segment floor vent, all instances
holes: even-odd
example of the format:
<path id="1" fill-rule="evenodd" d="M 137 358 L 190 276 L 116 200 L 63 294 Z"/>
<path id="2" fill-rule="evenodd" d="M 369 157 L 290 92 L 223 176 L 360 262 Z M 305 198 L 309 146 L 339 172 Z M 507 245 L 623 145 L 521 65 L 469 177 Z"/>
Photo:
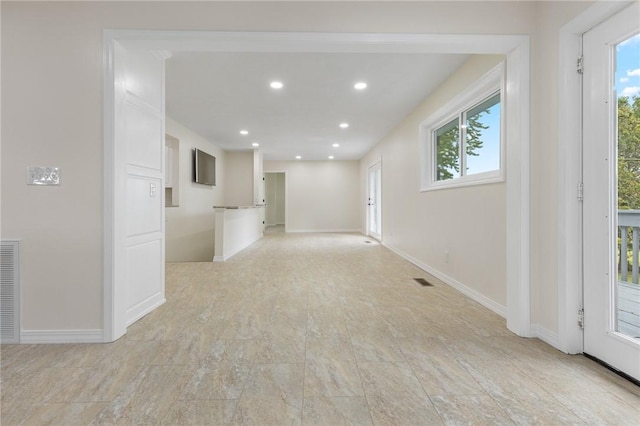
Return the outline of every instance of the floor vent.
<path id="1" fill-rule="evenodd" d="M 19 241 L 2 241 L 0 244 L 0 343 L 19 343 L 19 305 L 19 245 Z"/>
<path id="2" fill-rule="evenodd" d="M 418 283 L 423 286 L 430 287 L 434 286 L 425 279 L 423 278 L 414 278 L 414 280 Z"/>

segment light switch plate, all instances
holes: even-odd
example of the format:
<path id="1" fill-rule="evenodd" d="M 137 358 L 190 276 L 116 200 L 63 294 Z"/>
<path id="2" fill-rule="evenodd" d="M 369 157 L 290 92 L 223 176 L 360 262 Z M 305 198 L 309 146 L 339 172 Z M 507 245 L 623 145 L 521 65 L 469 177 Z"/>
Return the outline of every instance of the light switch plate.
<path id="1" fill-rule="evenodd" d="M 27 166 L 27 185 L 60 185 L 61 181 L 61 169 L 57 167 L 49 167 L 31 166 Z"/>

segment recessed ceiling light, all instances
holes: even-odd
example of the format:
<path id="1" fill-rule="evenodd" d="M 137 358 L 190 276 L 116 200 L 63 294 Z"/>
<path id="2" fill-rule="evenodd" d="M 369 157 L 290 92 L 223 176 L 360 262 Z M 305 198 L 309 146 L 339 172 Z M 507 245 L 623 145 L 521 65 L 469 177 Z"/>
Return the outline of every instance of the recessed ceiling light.
<path id="1" fill-rule="evenodd" d="M 328 159 L 334 159 L 334 157 L 335 156 L 332 155 L 328 156 Z"/>
<path id="2" fill-rule="evenodd" d="M 299 155 L 298 154 L 295 158 L 297 159 L 301 159 L 302 157 Z"/>
<path id="3" fill-rule="evenodd" d="M 251 146 L 258 147 L 259 145 L 259 143 L 255 142 L 251 144 L 253 145 Z"/>
<path id="4" fill-rule="evenodd" d="M 278 81 L 273 81 L 270 83 L 270 87 L 274 89 L 282 89 L 284 85 L 283 84 L 282 82 Z"/>
<path id="5" fill-rule="evenodd" d="M 248 130 L 244 129 L 242 130 L 240 130 L 240 134 L 243 135 L 247 135 L 249 134 Z"/>
<path id="6" fill-rule="evenodd" d="M 340 146 L 339 143 L 334 143 L 332 146 L 335 148 L 339 147 Z"/>
<path id="7" fill-rule="evenodd" d="M 363 82 L 358 82 L 354 84 L 354 88 L 357 90 L 363 90 L 367 88 L 367 83 Z"/>
<path id="8" fill-rule="evenodd" d="M 349 127 L 349 124 L 345 122 L 344 123 L 340 123 L 339 127 L 344 129 Z"/>

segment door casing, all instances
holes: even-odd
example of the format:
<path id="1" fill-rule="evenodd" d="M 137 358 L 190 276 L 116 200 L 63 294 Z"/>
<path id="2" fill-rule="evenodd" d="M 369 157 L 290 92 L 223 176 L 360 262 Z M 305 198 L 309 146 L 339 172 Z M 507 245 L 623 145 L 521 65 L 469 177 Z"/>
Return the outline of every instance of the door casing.
<path id="1" fill-rule="evenodd" d="M 104 199 L 104 331 L 105 341 L 112 341 L 114 334 L 113 325 L 119 310 L 113 295 L 122 290 L 123 283 L 117 279 L 121 272 L 117 270 L 114 248 L 114 222 L 125 213 L 114 204 L 113 190 L 117 176 L 115 172 L 119 166 L 113 156 L 115 141 L 112 127 L 114 123 L 113 108 L 114 99 L 113 50 L 114 42 L 120 40 L 132 47 L 157 51 L 266 52 L 372 52 L 387 53 L 400 51 L 410 53 L 504 54 L 506 58 L 506 114 L 509 121 L 506 134 L 507 158 L 506 194 L 507 262 L 507 327 L 518 335 L 526 337 L 537 335 L 536 328 L 531 326 L 530 279 L 530 50 L 529 36 L 524 35 L 447 34 L 329 33 L 226 32 L 200 31 L 109 30 L 104 30 L 104 105 L 105 194 Z"/>

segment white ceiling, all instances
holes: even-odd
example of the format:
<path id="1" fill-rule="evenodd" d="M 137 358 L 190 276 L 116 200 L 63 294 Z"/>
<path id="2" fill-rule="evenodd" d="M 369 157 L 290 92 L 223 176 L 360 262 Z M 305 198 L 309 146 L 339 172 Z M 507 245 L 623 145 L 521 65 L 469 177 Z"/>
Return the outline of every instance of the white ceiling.
<path id="1" fill-rule="evenodd" d="M 258 142 L 266 160 L 293 160 L 297 154 L 304 160 L 326 160 L 330 154 L 337 160 L 352 160 L 361 158 L 424 100 L 429 94 L 467 59 L 468 55 L 450 54 L 364 53 L 251 53 L 177 52 L 166 63 L 166 109 L 169 116 L 226 150 L 240 150 L 253 149 L 251 143 Z M 369 85 L 365 91 L 357 91 L 352 87 L 356 81 L 364 81 Z M 272 90 L 268 84 L 274 80 L 283 81 L 284 89 Z M 349 122 L 349 129 L 338 128 L 341 122 Z M 238 132 L 246 128 L 250 133 L 244 137 Z M 340 148 L 333 148 L 332 143 L 340 143 Z"/>

